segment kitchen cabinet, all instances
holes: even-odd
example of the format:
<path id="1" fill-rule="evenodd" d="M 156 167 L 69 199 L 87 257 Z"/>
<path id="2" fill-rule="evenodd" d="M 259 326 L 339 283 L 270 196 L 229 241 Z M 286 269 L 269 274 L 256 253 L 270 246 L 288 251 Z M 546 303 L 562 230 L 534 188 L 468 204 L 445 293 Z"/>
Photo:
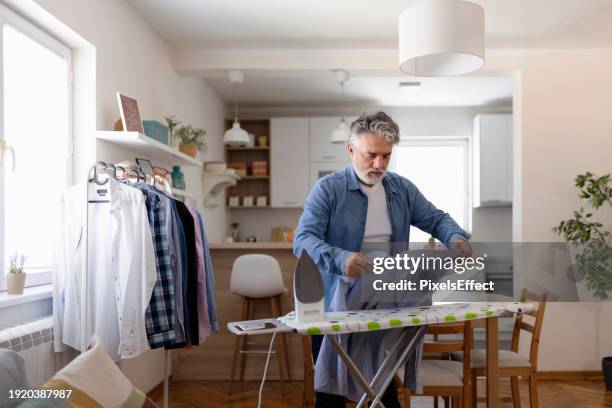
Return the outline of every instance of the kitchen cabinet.
<path id="1" fill-rule="evenodd" d="M 512 206 L 512 164 L 513 154 L 512 149 L 513 143 L 512 118 L 512 114 L 482 114 L 475 117 L 472 144 L 473 174 L 473 187 L 474 207 Z"/>
<path id="2" fill-rule="evenodd" d="M 291 208 L 302 207 L 309 190 L 309 171 L 310 167 L 309 146 L 309 118 L 272 118 L 270 122 L 271 130 L 271 142 L 270 146 L 271 164 L 271 206 L 278 208 Z"/>
<path id="3" fill-rule="evenodd" d="M 310 117 L 310 162 L 349 162 L 349 158 L 346 145 L 342 144 L 334 144 L 330 142 L 332 132 L 338 127 L 341 122 L 341 117 Z M 346 123 L 348 127 L 355 118 L 345 117 Z"/>

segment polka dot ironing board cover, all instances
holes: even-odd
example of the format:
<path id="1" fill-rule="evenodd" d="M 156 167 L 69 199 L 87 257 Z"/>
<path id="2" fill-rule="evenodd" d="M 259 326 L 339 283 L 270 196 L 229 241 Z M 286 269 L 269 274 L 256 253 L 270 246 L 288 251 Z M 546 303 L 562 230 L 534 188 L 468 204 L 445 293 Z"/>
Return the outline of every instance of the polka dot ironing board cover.
<path id="1" fill-rule="evenodd" d="M 518 302 L 498 302 L 494 303 L 456 303 L 430 306 L 390 309 L 331 312 L 327 313 L 324 321 L 300 324 L 296 322 L 294 312 L 278 318 L 280 322 L 292 328 L 294 332 L 312 335 L 319 334 L 338 334 L 356 332 L 361 332 L 430 324 L 449 323 L 484 318 L 497 315 L 501 315 L 507 312 L 519 313 L 531 311 L 537 309 L 537 304 Z"/>

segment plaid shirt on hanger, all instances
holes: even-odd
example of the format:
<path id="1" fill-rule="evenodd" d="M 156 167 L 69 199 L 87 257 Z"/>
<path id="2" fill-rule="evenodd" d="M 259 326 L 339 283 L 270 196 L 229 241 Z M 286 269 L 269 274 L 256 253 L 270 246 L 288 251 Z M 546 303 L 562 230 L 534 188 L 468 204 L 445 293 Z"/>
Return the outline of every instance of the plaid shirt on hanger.
<path id="1" fill-rule="evenodd" d="M 175 322 L 174 312 L 175 306 L 174 287 L 172 265 L 172 254 L 166 229 L 166 216 L 163 208 L 164 204 L 156 192 L 152 191 L 150 186 L 138 186 L 147 197 L 146 202 L 147 212 L 152 235 L 156 258 L 157 279 L 153 291 L 150 302 L 145 314 L 145 322 L 150 348 L 158 348 L 175 344 L 176 336 L 174 328 Z"/>

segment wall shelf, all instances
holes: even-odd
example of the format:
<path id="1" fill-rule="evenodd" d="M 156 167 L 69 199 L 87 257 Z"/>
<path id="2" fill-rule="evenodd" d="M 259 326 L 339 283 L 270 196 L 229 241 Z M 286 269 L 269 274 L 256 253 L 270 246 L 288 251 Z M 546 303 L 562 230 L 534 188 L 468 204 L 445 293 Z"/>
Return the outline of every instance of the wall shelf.
<path id="1" fill-rule="evenodd" d="M 194 158 L 138 132 L 110 131 L 99 131 L 95 134 L 97 139 L 103 141 L 116 145 L 133 152 L 142 157 L 170 165 L 193 166 L 202 167 L 203 161 Z"/>

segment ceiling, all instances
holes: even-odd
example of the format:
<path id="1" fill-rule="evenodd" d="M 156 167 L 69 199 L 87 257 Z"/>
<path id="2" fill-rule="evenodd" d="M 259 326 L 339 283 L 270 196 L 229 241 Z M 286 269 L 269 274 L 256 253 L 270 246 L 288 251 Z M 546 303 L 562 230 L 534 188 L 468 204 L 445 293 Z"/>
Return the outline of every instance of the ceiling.
<path id="1" fill-rule="evenodd" d="M 127 0 L 159 33 L 173 49 L 222 49 L 229 48 L 274 49 L 395 48 L 397 44 L 397 17 L 402 10 L 421 0 L 256 0 Z M 486 17 L 486 37 L 488 49 L 545 49 L 612 48 L 612 0 L 471 0 L 484 8 Z"/>
<path id="2" fill-rule="evenodd" d="M 261 107 L 315 107 L 320 108 L 344 106 L 439 107 L 507 106 L 511 104 L 512 92 L 512 77 L 413 78 L 401 77 L 380 77 L 366 76 L 352 77 L 345 86 L 345 98 L 342 104 L 340 89 L 333 73 L 324 76 L 289 78 L 252 77 L 246 76 L 244 82 L 239 89 L 240 106 Z M 209 83 L 225 101 L 232 101 L 236 92 L 227 78 L 214 77 L 206 79 Z M 398 82 L 408 81 L 420 81 L 421 86 L 403 90 L 398 87 Z"/>
<path id="3" fill-rule="evenodd" d="M 290 54 L 298 50 L 326 62 L 341 49 L 374 54 L 376 50 L 397 50 L 397 19 L 400 12 L 411 5 L 425 0 L 308 0 L 126 0 L 160 35 L 171 48 L 179 53 L 222 52 L 234 58 L 231 65 L 214 70 L 206 65 L 217 59 L 208 56 L 201 59 L 202 66 L 187 74 L 205 78 L 226 102 L 232 102 L 234 93 L 225 75 L 226 69 L 245 68 L 239 61 L 253 61 L 252 52 L 262 60 L 268 52 Z M 471 0 L 485 8 L 487 49 L 612 49 L 612 0 Z M 399 77 L 397 72 L 377 74 L 355 71 L 346 88 L 346 98 L 342 106 L 360 105 L 423 107 L 454 106 L 490 106 L 509 105 L 512 95 L 512 80 L 508 77 L 492 77 L 482 76 L 451 78 L 423 78 L 421 88 L 400 92 L 396 83 L 411 78 Z M 281 74 L 270 68 L 260 71 L 246 71 L 245 83 L 240 87 L 240 102 L 242 106 L 264 107 L 269 106 L 317 107 L 340 106 L 339 88 L 332 73 L 328 70 L 292 71 Z"/>

